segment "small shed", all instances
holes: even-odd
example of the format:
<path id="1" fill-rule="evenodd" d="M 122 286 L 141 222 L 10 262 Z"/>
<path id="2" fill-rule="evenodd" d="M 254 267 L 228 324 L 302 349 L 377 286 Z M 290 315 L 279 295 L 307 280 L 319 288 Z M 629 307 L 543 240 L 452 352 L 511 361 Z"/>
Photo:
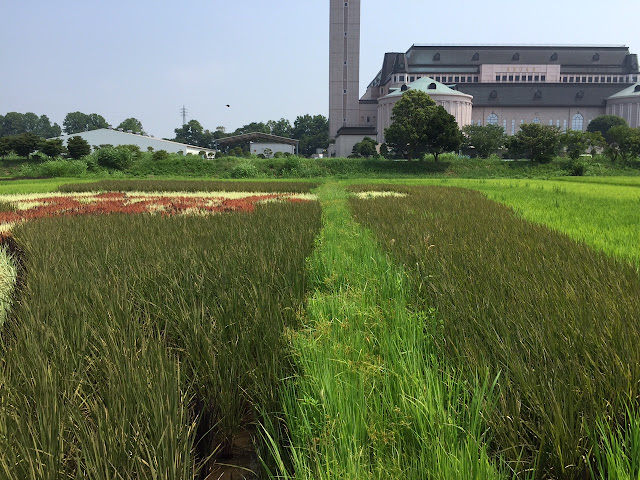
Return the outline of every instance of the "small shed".
<path id="1" fill-rule="evenodd" d="M 227 137 L 216 140 L 217 150 L 226 151 L 235 147 L 239 146 L 255 155 L 262 154 L 266 156 L 272 155 L 278 152 L 293 154 L 298 154 L 299 140 L 258 132 Z"/>

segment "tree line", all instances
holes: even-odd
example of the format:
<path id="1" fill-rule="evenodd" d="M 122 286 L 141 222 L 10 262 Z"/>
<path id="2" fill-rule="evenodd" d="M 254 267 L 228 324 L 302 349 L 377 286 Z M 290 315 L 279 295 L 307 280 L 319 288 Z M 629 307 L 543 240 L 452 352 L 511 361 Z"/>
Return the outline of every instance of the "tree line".
<path id="1" fill-rule="evenodd" d="M 329 132 L 328 119 L 322 115 L 313 115 L 305 114 L 297 117 L 293 124 L 287 119 L 271 120 L 264 122 L 252 122 L 236 129 L 232 132 L 226 132 L 225 127 L 220 126 L 212 131 L 205 129 L 199 121 L 192 120 L 174 130 L 175 137 L 166 140 L 212 149 L 218 139 L 248 133 L 265 133 L 299 140 L 300 154 L 311 155 L 319 148 L 325 149 L 329 143 Z M 42 139 L 57 137 L 63 133 L 70 135 L 110 127 L 105 118 L 97 113 L 86 114 L 80 111 L 67 113 L 61 127 L 56 123 L 52 123 L 46 115 L 39 116 L 33 113 L 24 113 L 10 112 L 0 118 L 0 138 L 30 134 Z M 142 123 L 132 116 L 122 121 L 116 128 L 137 133 L 145 134 Z M 17 140 L 18 149 L 23 152 L 27 147 L 21 145 L 32 144 L 36 141 L 31 135 Z"/>
<path id="2" fill-rule="evenodd" d="M 322 115 L 313 115 L 305 114 L 297 117 L 293 124 L 288 120 L 283 118 L 279 120 L 270 120 L 266 122 L 252 122 L 236 129 L 235 131 L 227 133 L 225 128 L 221 126 L 212 131 L 206 129 L 196 120 L 191 120 L 181 127 L 175 129 L 175 138 L 167 140 L 211 149 L 215 148 L 216 141 L 222 138 L 250 133 L 264 133 L 299 140 L 299 150 L 302 155 L 309 156 L 315 153 L 317 149 L 326 149 L 329 143 L 329 128 L 328 119 Z"/>

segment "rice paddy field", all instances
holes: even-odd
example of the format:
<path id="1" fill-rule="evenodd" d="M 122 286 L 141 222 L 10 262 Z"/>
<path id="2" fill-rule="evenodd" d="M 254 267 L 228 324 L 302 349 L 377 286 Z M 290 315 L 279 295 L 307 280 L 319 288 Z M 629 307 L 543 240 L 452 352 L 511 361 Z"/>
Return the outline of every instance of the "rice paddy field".
<path id="1" fill-rule="evenodd" d="M 13 182 L 0 186 L 0 479 L 502 479 L 637 479 L 640 475 L 640 237 L 640 182 L 627 176 L 573 180 L 451 180 L 280 182 L 177 181 Z"/>

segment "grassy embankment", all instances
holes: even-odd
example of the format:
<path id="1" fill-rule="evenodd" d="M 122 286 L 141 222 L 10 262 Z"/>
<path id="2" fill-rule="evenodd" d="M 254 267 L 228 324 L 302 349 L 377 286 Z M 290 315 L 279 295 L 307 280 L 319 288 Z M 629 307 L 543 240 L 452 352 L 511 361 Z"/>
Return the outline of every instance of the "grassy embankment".
<path id="1" fill-rule="evenodd" d="M 404 271 L 393 265 L 377 245 L 371 233 L 354 223 L 348 210 L 346 191 L 330 182 L 317 190 L 323 209 L 323 227 L 310 263 L 310 277 L 315 289 L 307 303 L 307 315 L 302 331 L 290 333 L 296 376 L 287 380 L 284 399 L 284 417 L 289 433 L 290 449 L 280 449 L 274 427 L 266 429 L 265 437 L 272 440 L 272 451 L 279 463 L 271 478 L 322 479 L 384 479 L 395 478 L 418 479 L 501 479 L 498 468 L 488 459 L 484 442 L 485 428 L 481 413 L 491 408 L 491 379 L 478 370 L 479 377 L 470 389 L 436 352 L 443 335 L 438 316 L 428 309 L 414 310 L 408 308 L 410 291 Z"/>
<path id="2" fill-rule="evenodd" d="M 27 269 L 26 286 L 2 330 L 0 341 L 0 476 L 7 479 L 118 478 L 148 478 L 183 479 L 207 472 L 223 457 L 238 454 L 234 439 L 242 432 L 250 434 L 258 406 L 262 412 L 278 411 L 278 385 L 287 368 L 283 328 L 295 326 L 306 288 L 305 268 L 320 221 L 319 205 L 313 202 L 301 204 L 271 204 L 259 206 L 255 213 L 163 218 L 151 215 L 52 218 L 17 226 L 13 235 L 24 248 Z"/>
<path id="3" fill-rule="evenodd" d="M 539 478 L 583 479 L 594 468 L 594 478 L 620 473 L 636 478 L 638 464 L 617 467 L 595 454 L 604 430 L 614 432 L 604 437 L 616 439 L 621 462 L 640 453 L 637 428 L 619 437 L 629 421 L 637 426 L 637 418 L 633 412 L 640 390 L 640 353 L 636 347 L 640 341 L 640 277 L 630 264 L 612 259 L 547 228 L 519 219 L 509 209 L 483 198 L 480 193 L 451 188 L 394 186 L 411 195 L 405 198 L 383 198 L 351 201 L 356 219 L 376 232 L 379 241 L 409 272 L 413 284 L 412 304 L 414 308 L 435 307 L 443 324 L 443 354 L 458 366 L 472 386 L 478 373 L 488 371 L 492 377 L 498 376 L 495 410 L 484 412 L 490 431 L 491 450 L 522 468 L 536 466 Z M 631 404 L 631 419 L 624 410 Z M 358 185 L 357 190 L 372 188 Z"/>
<path id="4" fill-rule="evenodd" d="M 123 170 L 111 170 L 98 166 L 95 154 L 78 161 L 57 160 L 53 161 L 32 161 L 4 171 L 5 176 L 32 177 L 57 177 L 62 176 L 103 178 L 147 177 L 222 178 L 321 178 L 326 177 L 349 178 L 409 178 L 413 177 L 496 178 L 545 178 L 575 174 L 574 162 L 566 158 L 558 157 L 548 164 L 539 164 L 526 160 L 504 161 L 496 157 L 485 159 L 472 159 L 452 154 L 444 154 L 437 163 L 429 156 L 423 161 L 401 161 L 378 158 L 339 158 L 309 159 L 301 157 L 275 158 L 270 159 L 225 157 L 212 160 L 192 155 L 184 156 L 173 155 L 168 159 L 154 160 L 148 152 L 144 152 Z M 613 163 L 605 157 L 580 159 L 583 175 L 640 175 L 640 161 Z"/>

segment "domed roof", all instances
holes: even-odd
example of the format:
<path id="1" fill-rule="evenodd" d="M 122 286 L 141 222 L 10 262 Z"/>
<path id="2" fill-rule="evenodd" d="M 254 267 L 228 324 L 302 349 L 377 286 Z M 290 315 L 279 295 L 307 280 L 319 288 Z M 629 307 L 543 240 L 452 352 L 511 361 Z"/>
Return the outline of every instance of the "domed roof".
<path id="1" fill-rule="evenodd" d="M 430 95 L 449 95 L 465 97 L 472 100 L 472 96 L 451 88 L 442 83 L 436 81 L 429 77 L 423 77 L 413 82 L 407 84 L 407 90 L 413 89 L 422 91 Z M 396 89 L 383 98 L 398 96 L 401 96 L 405 90 L 401 89 Z"/>
<path id="2" fill-rule="evenodd" d="M 630 86 L 611 96 L 607 98 L 607 100 L 611 99 L 632 98 L 640 98 L 640 82 L 634 85 Z"/>

